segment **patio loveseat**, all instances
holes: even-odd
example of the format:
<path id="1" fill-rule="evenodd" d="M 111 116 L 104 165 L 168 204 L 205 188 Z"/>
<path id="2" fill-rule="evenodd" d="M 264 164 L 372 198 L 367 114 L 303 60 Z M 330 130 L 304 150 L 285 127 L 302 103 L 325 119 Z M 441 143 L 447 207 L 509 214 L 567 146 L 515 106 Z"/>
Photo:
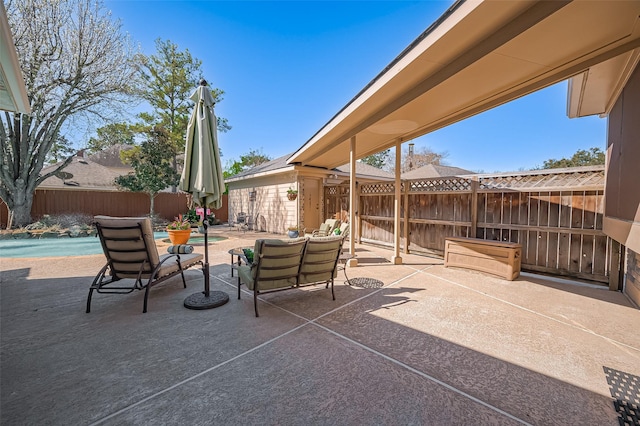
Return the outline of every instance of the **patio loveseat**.
<path id="1" fill-rule="evenodd" d="M 341 225 L 341 221 L 337 219 L 328 219 L 322 224 L 321 224 L 319 229 L 312 229 L 304 228 L 304 236 L 320 237 L 324 237 L 333 235 L 334 231 Z"/>
<path id="2" fill-rule="evenodd" d="M 310 285 L 320 283 L 331 284 L 332 299 L 335 300 L 334 285 L 339 257 L 344 239 L 339 236 L 332 237 L 300 238 L 288 240 L 270 240 L 260 239 L 255 242 L 253 262 L 238 267 L 238 299 L 240 299 L 240 287 L 243 282 L 248 289 L 253 291 L 255 314 L 258 318 L 257 296 L 261 293 L 291 289 L 304 285 Z"/>

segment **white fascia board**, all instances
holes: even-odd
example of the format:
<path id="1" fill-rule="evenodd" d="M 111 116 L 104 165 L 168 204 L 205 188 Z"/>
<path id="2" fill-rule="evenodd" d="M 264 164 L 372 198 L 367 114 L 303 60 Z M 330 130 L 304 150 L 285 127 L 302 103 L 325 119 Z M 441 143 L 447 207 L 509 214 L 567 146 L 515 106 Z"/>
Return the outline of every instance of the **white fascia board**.
<path id="1" fill-rule="evenodd" d="M 595 115 L 606 117 L 610 112 L 621 93 L 628 80 L 640 61 L 640 49 L 635 49 L 595 65 L 591 67 L 584 72 L 573 77 L 569 81 L 567 97 L 567 117 L 574 118 Z"/>
<path id="2" fill-rule="evenodd" d="M 292 171 L 297 170 L 297 166 L 293 165 L 286 167 L 268 171 L 249 175 L 245 175 L 241 177 L 225 179 L 225 183 L 229 183 L 236 182 L 248 179 L 251 179 L 275 175 L 283 173 L 287 173 Z"/>
<path id="3" fill-rule="evenodd" d="M 12 99 L 13 107 L 12 112 L 27 114 L 31 114 L 31 110 L 26 88 L 15 47 L 13 41 L 13 36 L 10 29 L 3 1 L 0 5 L 0 71 L 5 82 L 8 95 Z"/>

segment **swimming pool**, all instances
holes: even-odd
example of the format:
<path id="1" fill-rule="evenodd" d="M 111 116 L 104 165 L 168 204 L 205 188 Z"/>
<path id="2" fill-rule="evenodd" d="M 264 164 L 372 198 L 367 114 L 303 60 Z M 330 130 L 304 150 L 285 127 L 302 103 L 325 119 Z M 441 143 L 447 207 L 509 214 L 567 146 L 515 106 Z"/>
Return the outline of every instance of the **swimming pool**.
<path id="1" fill-rule="evenodd" d="M 92 237 L 39 239 L 35 238 L 0 240 L 0 258 L 34 258 L 64 256 L 75 256 L 101 254 L 102 250 L 99 239 L 96 236 Z M 154 232 L 154 238 L 168 243 L 169 241 L 167 232 Z M 190 238 L 189 243 L 204 243 L 204 236 L 197 235 Z M 225 237 L 219 237 L 209 236 L 208 240 L 210 243 L 226 239 Z M 165 249 L 159 249 L 161 255 Z"/>

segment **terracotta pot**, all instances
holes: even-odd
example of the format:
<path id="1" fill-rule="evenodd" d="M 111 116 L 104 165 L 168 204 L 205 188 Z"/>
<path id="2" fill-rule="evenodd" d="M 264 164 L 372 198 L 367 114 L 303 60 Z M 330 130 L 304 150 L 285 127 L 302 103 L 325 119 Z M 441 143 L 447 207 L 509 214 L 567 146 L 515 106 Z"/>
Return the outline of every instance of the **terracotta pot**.
<path id="1" fill-rule="evenodd" d="M 182 244 L 186 244 L 190 237 L 191 229 L 183 230 L 173 230 L 167 229 L 168 235 L 170 240 L 173 245 Z"/>

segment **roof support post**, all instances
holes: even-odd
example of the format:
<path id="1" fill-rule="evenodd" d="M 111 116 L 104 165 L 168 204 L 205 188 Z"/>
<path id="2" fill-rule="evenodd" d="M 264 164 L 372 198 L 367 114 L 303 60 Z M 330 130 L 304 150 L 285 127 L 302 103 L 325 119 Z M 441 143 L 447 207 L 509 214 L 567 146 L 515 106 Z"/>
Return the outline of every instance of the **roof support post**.
<path id="1" fill-rule="evenodd" d="M 403 227 L 403 233 L 405 242 L 404 243 L 404 253 L 409 255 L 410 238 L 409 225 L 410 227 L 409 218 L 409 196 L 410 184 L 405 181 L 407 184 L 405 185 L 403 197 L 404 214 Z"/>
<path id="2" fill-rule="evenodd" d="M 393 264 L 402 264 L 402 259 L 400 256 L 400 233 L 401 217 L 400 218 L 401 203 L 401 140 L 397 139 L 395 147 L 395 178 L 394 211 L 394 254 L 391 260 Z"/>
<path id="3" fill-rule="evenodd" d="M 355 232 L 357 200 L 356 183 L 356 137 L 355 135 L 350 138 L 350 175 L 349 198 L 350 199 L 349 206 L 349 220 L 351 231 L 349 238 L 349 252 L 351 255 L 355 255 L 355 245 L 356 237 Z M 346 262 L 349 267 L 354 267 L 358 265 L 357 258 L 353 257 Z"/>

